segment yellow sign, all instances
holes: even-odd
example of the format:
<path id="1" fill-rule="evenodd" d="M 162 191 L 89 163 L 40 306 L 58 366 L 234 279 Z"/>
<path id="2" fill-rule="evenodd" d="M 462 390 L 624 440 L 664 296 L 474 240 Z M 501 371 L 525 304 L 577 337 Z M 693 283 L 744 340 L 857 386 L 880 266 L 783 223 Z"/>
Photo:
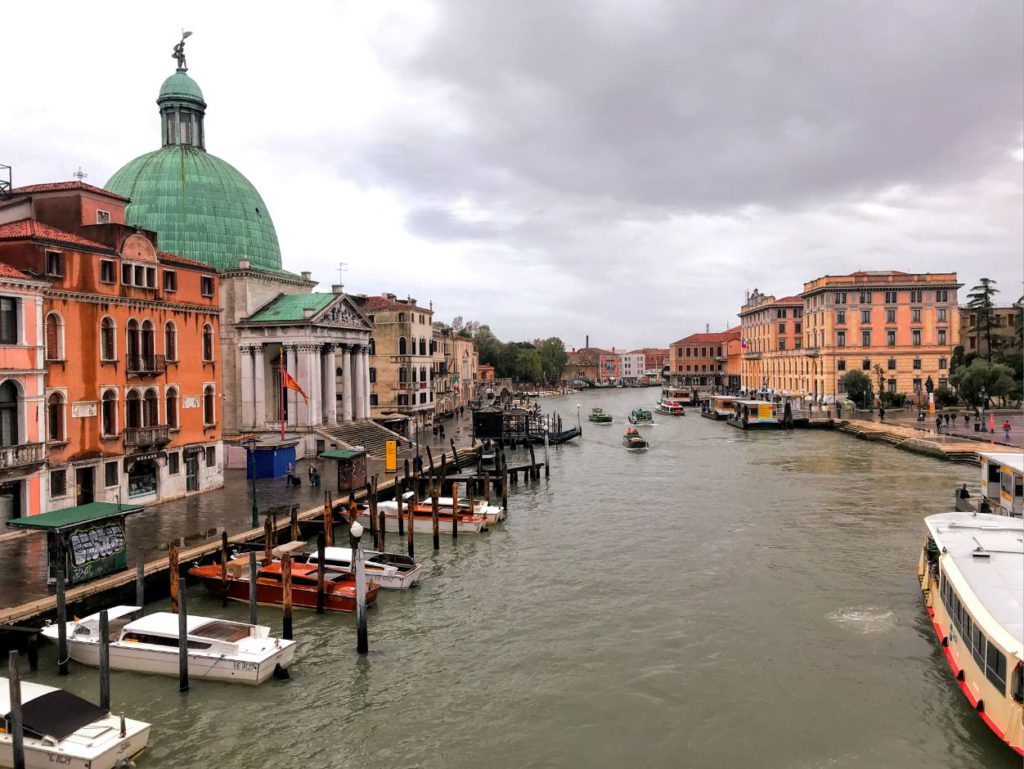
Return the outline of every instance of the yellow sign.
<path id="1" fill-rule="evenodd" d="M 385 471 L 389 473 L 393 473 L 397 472 L 397 441 L 391 440 L 386 441 L 385 464 Z"/>

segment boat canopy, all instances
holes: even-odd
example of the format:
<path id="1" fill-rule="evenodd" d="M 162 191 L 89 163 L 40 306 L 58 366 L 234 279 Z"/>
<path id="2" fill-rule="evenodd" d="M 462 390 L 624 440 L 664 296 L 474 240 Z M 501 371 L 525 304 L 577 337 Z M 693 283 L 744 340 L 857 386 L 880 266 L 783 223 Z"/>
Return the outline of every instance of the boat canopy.
<path id="1" fill-rule="evenodd" d="M 83 728 L 107 716 L 109 711 L 93 704 L 82 698 L 61 689 L 53 689 L 22 703 L 23 728 L 27 736 L 39 739 L 50 738 L 61 741 Z M 7 711 L 4 716 L 5 724 L 9 729 L 11 713 Z M 11 706 L 8 701 L 5 711 Z"/>

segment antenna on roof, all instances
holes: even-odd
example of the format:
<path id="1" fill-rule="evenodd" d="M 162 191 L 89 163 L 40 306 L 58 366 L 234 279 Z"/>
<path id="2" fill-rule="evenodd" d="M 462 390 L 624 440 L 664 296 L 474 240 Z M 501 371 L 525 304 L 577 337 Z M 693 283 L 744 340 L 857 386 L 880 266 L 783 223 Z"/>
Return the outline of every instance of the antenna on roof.
<path id="1" fill-rule="evenodd" d="M 343 291 L 344 285 L 343 278 L 343 274 L 347 269 L 347 263 L 343 262 L 339 262 L 338 266 L 339 276 L 339 286 Z"/>
<path id="2" fill-rule="evenodd" d="M 72 176 L 78 179 L 79 183 L 83 181 L 83 179 L 88 178 L 88 174 L 84 171 L 80 165 L 77 170 L 77 171 L 73 172 Z"/>

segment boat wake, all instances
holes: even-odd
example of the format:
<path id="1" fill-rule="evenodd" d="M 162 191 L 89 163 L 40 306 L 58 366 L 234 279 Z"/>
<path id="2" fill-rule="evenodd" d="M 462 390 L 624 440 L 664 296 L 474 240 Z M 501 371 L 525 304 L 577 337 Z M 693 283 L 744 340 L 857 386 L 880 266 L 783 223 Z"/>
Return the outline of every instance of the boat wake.
<path id="1" fill-rule="evenodd" d="M 840 626 L 862 634 L 871 634 L 887 632 L 896 627 L 897 617 L 894 611 L 876 607 L 848 607 L 831 612 L 827 616 L 828 620 Z"/>

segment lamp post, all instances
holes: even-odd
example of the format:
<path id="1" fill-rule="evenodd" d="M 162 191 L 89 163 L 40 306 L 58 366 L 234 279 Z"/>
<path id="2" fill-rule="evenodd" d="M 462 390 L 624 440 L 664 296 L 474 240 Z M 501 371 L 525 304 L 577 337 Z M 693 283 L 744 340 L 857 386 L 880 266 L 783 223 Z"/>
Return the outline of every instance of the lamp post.
<path id="1" fill-rule="evenodd" d="M 582 433 L 581 420 L 580 416 L 582 404 L 578 403 L 576 404 L 577 411 L 577 427 L 579 432 Z"/>
<path id="2" fill-rule="evenodd" d="M 363 526 L 357 521 L 350 526 L 350 534 L 353 544 L 352 565 L 356 580 L 357 624 L 357 653 L 362 654 L 368 653 L 368 644 L 366 614 L 366 587 L 365 568 L 360 543 L 360 539 L 363 533 Z"/>
<path id="3" fill-rule="evenodd" d="M 258 439 L 254 436 L 243 441 L 247 450 L 248 462 L 251 479 L 251 524 L 254 528 L 259 526 L 259 514 L 256 496 L 256 472 L 254 447 Z"/>
<path id="4" fill-rule="evenodd" d="M 981 405 L 980 432 L 988 432 L 984 418 L 987 405 L 987 391 L 983 385 L 980 390 Z"/>

